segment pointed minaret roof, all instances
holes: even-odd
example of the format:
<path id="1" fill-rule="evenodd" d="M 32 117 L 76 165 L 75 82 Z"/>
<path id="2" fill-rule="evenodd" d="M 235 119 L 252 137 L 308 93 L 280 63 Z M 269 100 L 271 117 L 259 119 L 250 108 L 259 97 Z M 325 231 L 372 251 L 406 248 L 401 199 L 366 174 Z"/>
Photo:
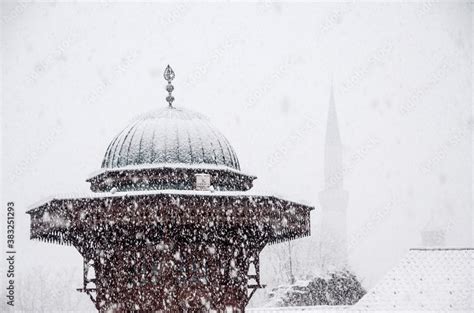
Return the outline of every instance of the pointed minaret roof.
<path id="1" fill-rule="evenodd" d="M 325 167 L 324 171 L 325 175 L 325 184 L 326 188 L 342 188 L 343 184 L 343 178 L 342 149 L 342 143 L 340 135 L 335 103 L 333 86 L 331 83 L 330 99 L 329 104 L 327 124 L 325 148 Z"/>
<path id="2" fill-rule="evenodd" d="M 335 104 L 333 84 L 331 82 L 331 87 L 329 107 L 328 114 L 327 124 L 326 137 L 326 145 L 342 145 L 339 129 L 337 116 Z"/>

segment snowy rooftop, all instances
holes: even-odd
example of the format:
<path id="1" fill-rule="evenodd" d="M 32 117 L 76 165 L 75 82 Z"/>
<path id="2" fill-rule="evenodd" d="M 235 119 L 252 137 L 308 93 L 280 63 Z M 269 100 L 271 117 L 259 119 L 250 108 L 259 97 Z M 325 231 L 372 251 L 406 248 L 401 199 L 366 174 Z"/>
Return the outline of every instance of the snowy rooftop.
<path id="1" fill-rule="evenodd" d="M 356 304 L 352 306 L 314 306 L 247 308 L 247 311 L 253 313 L 280 312 L 349 312 L 445 312 L 449 311 L 462 312 L 474 312 L 473 300 L 474 296 L 474 248 L 420 248 L 411 249 L 398 265 L 394 268 L 371 290 Z"/>
<path id="2" fill-rule="evenodd" d="M 74 200 L 106 198 L 121 198 L 138 196 L 161 195 L 176 195 L 189 196 L 230 197 L 250 197 L 261 198 L 265 197 L 278 199 L 276 197 L 263 193 L 244 191 L 208 191 L 186 190 L 167 189 L 169 190 L 145 190 L 121 192 L 100 192 L 98 193 L 94 192 L 71 194 L 60 194 L 41 200 L 28 207 L 28 210 L 33 210 L 53 200 Z M 304 206 L 310 206 L 305 204 L 300 204 L 296 202 L 284 199 L 279 199 L 281 200 Z"/>
<path id="3" fill-rule="evenodd" d="M 119 168 L 132 165 L 173 163 L 184 164 L 206 164 L 221 165 L 235 169 L 240 171 L 240 166 L 236 153 L 226 138 L 215 128 L 211 126 L 207 118 L 200 114 L 192 111 L 168 107 L 141 116 L 119 133 L 112 141 L 108 147 L 101 168 Z"/>
<path id="4" fill-rule="evenodd" d="M 441 311 L 429 310 L 378 310 L 358 309 L 353 306 L 301 306 L 299 307 L 282 307 L 260 308 L 247 308 L 245 312 L 252 313 L 268 313 L 272 312 L 279 313 L 291 313 L 295 312 L 316 313 L 356 313 L 366 312 L 377 313 L 397 312 L 398 313 L 438 313 Z M 473 311 L 457 311 L 460 312 L 467 312 L 471 313 Z"/>
<path id="5" fill-rule="evenodd" d="M 474 291 L 473 287 L 474 277 L 474 248 L 450 249 L 432 248 L 434 249 L 411 249 L 405 258 L 394 268 L 371 290 L 354 306 L 358 309 L 381 310 L 403 310 L 470 311 L 474 308 L 473 303 Z"/>
<path id="6" fill-rule="evenodd" d="M 334 313 L 339 312 L 346 312 L 349 306 L 329 306 L 325 305 L 323 306 L 311 306 L 289 307 L 281 307 L 259 308 L 250 308 L 246 309 L 247 312 L 252 313 L 263 313 L 276 312 L 280 313 L 287 312 L 308 312 L 306 313 L 315 312 L 321 313 L 328 312 Z"/>

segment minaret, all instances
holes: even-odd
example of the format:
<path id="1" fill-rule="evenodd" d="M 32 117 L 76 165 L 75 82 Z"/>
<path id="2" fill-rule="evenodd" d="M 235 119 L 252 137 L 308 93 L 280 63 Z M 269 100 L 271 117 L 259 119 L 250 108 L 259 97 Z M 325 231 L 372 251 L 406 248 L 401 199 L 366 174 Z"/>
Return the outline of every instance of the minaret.
<path id="1" fill-rule="evenodd" d="M 324 162 L 324 168 L 325 184 L 324 189 L 319 193 L 319 197 L 322 208 L 321 221 L 321 241 L 320 245 L 321 261 L 321 267 L 323 270 L 334 269 L 343 269 L 347 264 L 347 214 L 348 192 L 343 189 L 343 179 L 344 173 L 342 157 L 342 146 L 337 117 L 334 96 L 333 86 L 331 84 L 331 89 L 328 114 L 326 136 Z"/>

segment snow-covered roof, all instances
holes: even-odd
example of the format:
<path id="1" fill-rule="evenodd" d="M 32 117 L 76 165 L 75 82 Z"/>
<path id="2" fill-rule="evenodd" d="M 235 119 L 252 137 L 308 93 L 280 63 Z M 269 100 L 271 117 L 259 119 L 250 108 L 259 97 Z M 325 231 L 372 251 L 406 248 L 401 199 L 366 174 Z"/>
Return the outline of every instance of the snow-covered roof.
<path id="1" fill-rule="evenodd" d="M 341 312 L 347 312 L 347 310 L 351 306 L 336 306 L 322 305 L 320 306 L 308 306 L 286 307 L 276 307 L 254 308 L 247 308 L 246 311 L 250 313 L 263 313 L 276 312 L 280 313 L 287 312 L 304 312 L 308 313 L 313 312 L 321 313 L 328 312 L 332 313 Z"/>
<path id="2" fill-rule="evenodd" d="M 175 190 L 141 190 L 139 191 L 87 193 L 75 196 L 68 195 L 52 197 L 44 203 L 40 204 L 26 212 L 31 215 L 31 231 L 30 238 L 61 244 L 72 244 L 72 239 L 75 233 L 70 232 L 76 227 L 71 225 L 89 225 L 98 221 L 108 224 L 108 220 L 114 221 L 118 220 L 139 227 L 150 228 L 152 233 L 166 226 L 190 224 L 197 225 L 209 225 L 209 221 L 216 222 L 225 221 L 228 226 L 236 225 L 240 227 L 245 224 L 263 227 L 268 230 L 267 243 L 272 244 L 303 237 L 310 235 L 310 211 L 315 208 L 270 196 L 263 196 L 241 191 L 215 191 Z M 97 229 L 93 227 L 88 230 L 93 236 Z M 203 209 L 208 209 L 210 214 L 203 213 Z M 84 229 L 79 228 L 79 233 L 84 234 Z M 92 219 L 84 223 L 84 218 Z"/>
<path id="3" fill-rule="evenodd" d="M 125 166 L 175 163 L 180 164 L 206 164 L 221 165 L 240 170 L 240 166 L 236 153 L 228 141 L 217 129 L 210 125 L 209 120 L 199 113 L 172 107 L 168 107 L 157 111 L 142 115 L 117 135 L 108 146 L 101 168 L 120 168 Z"/>
<path id="4" fill-rule="evenodd" d="M 356 304 L 352 306 L 314 306 L 249 308 L 245 310 L 252 313 L 281 312 L 348 312 L 447 312 L 451 311 L 460 312 L 474 312 L 474 248 L 419 248 L 411 249 L 398 265 L 394 268 L 371 290 Z"/>
<path id="5" fill-rule="evenodd" d="M 282 199 L 263 193 L 244 191 L 209 191 L 187 190 L 165 189 L 167 190 L 143 190 L 120 192 L 91 192 L 72 194 L 61 194 L 49 197 L 40 201 L 29 207 L 28 211 L 33 210 L 54 200 L 75 200 L 88 199 L 111 198 L 120 198 L 138 196 L 161 195 L 176 195 L 189 196 L 230 197 L 264 197 L 273 198 L 300 205 L 310 207 L 307 205 L 297 203 L 293 201 Z"/>
<path id="6" fill-rule="evenodd" d="M 405 258 L 394 268 L 371 290 L 356 304 L 354 308 L 365 310 L 408 310 L 463 311 L 474 312 L 473 300 L 474 296 L 474 248 L 459 248 L 445 249 L 441 248 L 421 249 L 411 249 Z"/>

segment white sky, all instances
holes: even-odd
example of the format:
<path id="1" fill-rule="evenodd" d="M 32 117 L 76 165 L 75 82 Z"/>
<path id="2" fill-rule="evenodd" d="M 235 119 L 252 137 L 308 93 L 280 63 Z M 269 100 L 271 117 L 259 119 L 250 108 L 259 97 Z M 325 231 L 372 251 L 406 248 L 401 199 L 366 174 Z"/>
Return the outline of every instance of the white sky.
<path id="1" fill-rule="evenodd" d="M 180 4 L 71 4 L 24 4 L 2 2 L 2 204 L 14 200 L 17 212 L 18 270 L 25 274 L 35 266 L 45 266 L 53 274 L 64 266 L 80 270 L 80 260 L 75 249 L 28 241 L 29 219 L 25 212 L 30 205 L 50 195 L 87 191 L 86 177 L 100 166 L 107 144 L 135 115 L 166 106 L 163 71 L 168 62 L 175 71 L 175 106 L 193 109 L 206 115 L 225 134 L 236 150 L 244 171 L 259 177 L 255 188 L 314 205 L 318 214 L 318 193 L 323 187 L 323 157 L 326 119 L 331 78 L 334 82 L 336 103 L 347 168 L 345 187 L 349 192 L 349 236 L 362 233 L 351 251 L 351 265 L 369 288 L 411 248 L 420 244 L 420 230 L 427 224 L 432 210 L 438 212 L 442 224 L 448 225 L 447 242 L 449 246 L 471 246 L 472 202 L 471 168 L 472 120 L 472 7 L 466 1 L 455 4 L 420 3 L 362 4 L 286 3 Z M 378 220 L 373 218 L 393 200 L 395 204 Z"/>

